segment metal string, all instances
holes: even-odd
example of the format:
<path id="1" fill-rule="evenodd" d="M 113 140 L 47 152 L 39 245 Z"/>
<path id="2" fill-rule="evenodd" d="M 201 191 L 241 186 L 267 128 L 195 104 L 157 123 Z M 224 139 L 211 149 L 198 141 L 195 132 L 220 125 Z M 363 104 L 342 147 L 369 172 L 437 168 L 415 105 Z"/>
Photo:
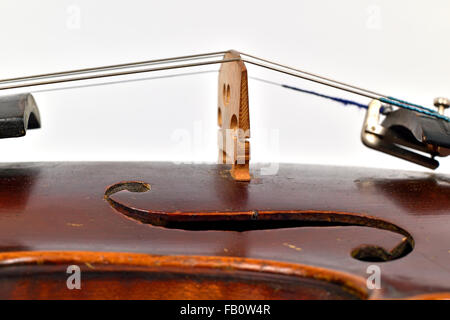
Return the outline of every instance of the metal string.
<path id="1" fill-rule="evenodd" d="M 313 79 L 306 76 L 297 74 L 293 72 L 278 69 L 274 67 L 266 65 L 256 62 L 242 59 L 242 61 L 275 71 L 293 76 L 314 82 L 331 87 L 349 92 L 355 94 L 373 99 L 379 100 L 381 102 L 394 106 L 410 110 L 432 117 L 440 119 L 445 121 L 450 122 L 450 118 L 437 112 L 435 110 L 411 103 L 395 98 L 384 96 L 378 96 L 374 94 L 370 91 L 360 88 L 354 87 L 358 89 L 348 88 L 342 87 L 338 84 L 332 83 L 328 83 L 319 79 Z M 359 93 L 359 90 L 364 91 Z M 296 70 L 292 68 L 288 69 Z"/>
<path id="2" fill-rule="evenodd" d="M 327 77 L 322 76 L 309 72 L 297 68 L 293 68 L 289 66 L 281 64 L 265 59 L 256 56 L 241 52 L 238 53 L 241 55 L 246 56 L 254 59 L 263 62 L 283 68 L 297 72 L 333 83 L 366 93 L 367 94 L 371 94 L 372 96 L 364 95 L 367 97 L 374 98 L 373 96 L 379 96 L 375 99 L 381 98 L 380 97 L 398 102 L 431 112 L 436 112 L 435 110 L 431 109 L 415 104 L 402 100 L 398 99 L 366 89 L 335 80 Z M 349 92 L 356 93 L 351 91 Z"/>
<path id="3" fill-rule="evenodd" d="M 223 57 L 226 51 L 207 53 L 176 57 L 159 59 L 142 61 L 138 62 L 118 64 L 98 67 L 86 68 L 66 71 L 42 74 L 20 77 L 6 79 L 0 80 L 0 84 L 21 82 L 21 81 L 64 76 L 102 71 L 115 70 L 133 67 L 137 67 L 156 64 L 171 63 L 182 61 L 187 61 L 207 58 L 216 57 Z"/>
<path id="4" fill-rule="evenodd" d="M 359 87 L 335 80 L 299 69 L 280 64 L 272 61 L 244 53 L 238 53 L 246 58 L 241 57 L 179 64 L 181 62 L 215 58 L 224 56 L 228 51 L 214 52 L 160 59 L 151 60 L 98 67 L 78 69 L 66 71 L 41 74 L 0 80 L 0 90 L 4 90 L 11 89 L 76 81 L 134 74 L 209 65 L 241 61 L 260 67 L 327 86 L 372 99 L 378 100 L 384 103 L 398 107 L 407 109 L 450 122 L 450 118 L 440 114 L 435 110 Z M 164 66 L 148 68 L 149 65 L 172 64 Z M 133 68 L 141 68 L 131 70 L 117 71 L 115 70 L 131 69 Z"/>
<path id="5" fill-rule="evenodd" d="M 96 87 L 108 85 L 112 85 L 119 84 L 146 81 L 160 79 L 164 79 L 178 77 L 197 75 L 204 74 L 218 73 L 218 70 L 207 70 L 205 71 L 186 72 L 167 75 L 163 75 L 150 77 L 146 77 L 134 79 L 128 79 L 116 81 L 99 82 L 87 84 L 77 84 L 70 86 L 59 87 L 53 88 L 46 88 L 39 90 L 32 90 L 31 93 L 37 93 L 59 91 L 72 89 L 87 88 Z"/>
<path id="6" fill-rule="evenodd" d="M 20 80 L 18 84 L 16 84 L 16 80 L 7 82 L 13 83 L 6 86 L 0 87 L 0 90 L 12 89 L 19 88 L 53 84 L 60 83 L 75 81 L 95 79 L 117 76 L 151 72 L 158 71 L 176 69 L 198 66 L 202 66 L 206 65 L 228 63 L 242 60 L 239 58 L 234 58 L 230 59 L 226 59 L 215 61 L 209 61 L 194 63 L 168 66 L 152 68 L 147 68 L 135 70 L 122 71 L 103 74 L 97 74 L 81 76 L 69 78 L 57 79 L 66 75 L 63 71 L 58 76 L 41 75 L 37 77 L 29 76 L 29 80 L 39 79 L 42 77 L 51 77 L 50 80 L 46 80 L 28 83 L 24 83 Z M 83 74 L 87 72 L 75 70 L 70 72 L 70 74 L 80 73 Z M 0 81 L 0 85 L 3 83 Z"/>

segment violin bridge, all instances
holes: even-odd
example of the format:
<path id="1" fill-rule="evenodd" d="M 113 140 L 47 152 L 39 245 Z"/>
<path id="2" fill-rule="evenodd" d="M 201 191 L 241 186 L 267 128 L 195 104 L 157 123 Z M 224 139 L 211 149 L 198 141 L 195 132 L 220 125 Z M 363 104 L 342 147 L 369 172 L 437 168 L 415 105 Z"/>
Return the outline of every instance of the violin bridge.
<path id="1" fill-rule="evenodd" d="M 247 70 L 243 61 L 235 61 L 222 64 L 219 71 L 218 92 L 218 127 L 219 163 L 231 164 L 231 176 L 238 181 L 250 181 L 249 167 L 250 153 L 250 129 Z M 224 59 L 241 58 L 238 52 L 231 50 L 225 54 Z"/>

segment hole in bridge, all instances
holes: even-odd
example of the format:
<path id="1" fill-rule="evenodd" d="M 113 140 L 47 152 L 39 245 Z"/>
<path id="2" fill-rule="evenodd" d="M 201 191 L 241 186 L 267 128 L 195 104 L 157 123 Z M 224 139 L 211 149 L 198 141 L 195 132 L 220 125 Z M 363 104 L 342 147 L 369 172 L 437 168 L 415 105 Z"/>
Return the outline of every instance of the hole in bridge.
<path id="1" fill-rule="evenodd" d="M 223 102 L 225 106 L 229 104 L 231 96 L 230 84 L 223 84 L 222 94 Z"/>
<path id="2" fill-rule="evenodd" d="M 230 125 L 230 129 L 234 130 L 237 129 L 238 125 L 236 114 L 235 116 L 234 113 L 231 119 Z"/>
<path id="3" fill-rule="evenodd" d="M 222 127 L 222 116 L 221 109 L 219 106 L 218 111 L 218 123 L 219 127 Z"/>

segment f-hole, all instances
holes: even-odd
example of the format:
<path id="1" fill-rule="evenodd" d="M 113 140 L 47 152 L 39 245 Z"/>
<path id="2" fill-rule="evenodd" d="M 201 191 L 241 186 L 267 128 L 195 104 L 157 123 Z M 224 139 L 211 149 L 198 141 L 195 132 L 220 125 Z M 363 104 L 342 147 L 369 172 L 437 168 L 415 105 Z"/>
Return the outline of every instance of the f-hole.
<path id="1" fill-rule="evenodd" d="M 258 210 L 239 212 L 228 211 L 220 212 L 177 212 L 166 212 L 134 208 L 115 200 L 111 196 L 120 191 L 139 192 L 148 192 L 151 188 L 149 183 L 135 181 L 125 181 L 109 186 L 105 192 L 105 198 L 116 211 L 138 222 L 167 228 L 194 231 L 218 230 L 225 231 L 243 231 L 306 227 L 355 226 L 367 227 L 380 229 L 399 234 L 404 237 L 391 251 L 376 245 L 361 245 L 351 251 L 351 256 L 357 260 L 371 262 L 381 262 L 390 261 L 404 257 L 414 249 L 414 240 L 410 233 L 404 229 L 390 222 L 378 218 L 356 213 L 324 211 L 298 210 L 272 210 L 268 211 Z"/>

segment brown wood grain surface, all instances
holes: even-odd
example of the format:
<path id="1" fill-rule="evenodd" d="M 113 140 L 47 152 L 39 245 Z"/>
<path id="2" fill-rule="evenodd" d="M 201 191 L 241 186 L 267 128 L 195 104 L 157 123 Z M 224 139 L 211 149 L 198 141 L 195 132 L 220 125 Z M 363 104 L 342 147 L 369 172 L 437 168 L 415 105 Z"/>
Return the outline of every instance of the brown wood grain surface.
<path id="1" fill-rule="evenodd" d="M 253 168 L 251 182 L 239 182 L 231 178 L 225 165 L 178 165 L 170 163 L 118 162 L 98 163 L 29 163 L 0 165 L 0 298 L 63 298 L 244 299 L 409 298 L 449 298 L 450 287 L 450 177 L 446 175 L 361 168 L 297 165 L 281 165 L 278 174 L 271 176 L 260 175 L 257 167 Z M 368 245 L 390 251 L 410 236 L 413 250 L 388 261 L 363 261 L 353 258 L 352 251 Z M 104 194 L 108 187 L 123 181 L 140 181 L 149 184 L 150 190 L 138 193 L 125 190 L 109 195 L 111 199 L 125 207 L 125 211 L 106 200 Z M 82 269 L 83 288 L 79 291 L 66 289 L 66 268 L 69 264 L 79 264 Z M 366 286 L 367 267 L 374 264 L 381 268 L 382 289 L 369 290 Z M 145 215 L 160 214 L 160 226 Z"/>

